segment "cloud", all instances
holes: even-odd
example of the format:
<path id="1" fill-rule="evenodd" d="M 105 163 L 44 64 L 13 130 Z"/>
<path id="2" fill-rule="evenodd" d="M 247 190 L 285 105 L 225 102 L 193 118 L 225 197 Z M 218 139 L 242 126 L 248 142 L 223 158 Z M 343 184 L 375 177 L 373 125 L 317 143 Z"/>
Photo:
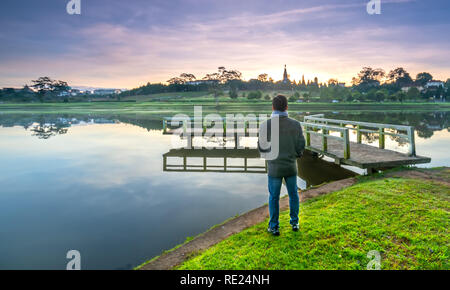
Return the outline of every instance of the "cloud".
<path id="1" fill-rule="evenodd" d="M 198 78 L 222 65 L 242 71 L 246 79 L 255 77 L 260 73 L 266 72 L 275 79 L 281 79 L 283 65 L 287 64 L 292 77 L 299 80 L 304 73 L 306 78 L 318 77 L 322 82 L 334 77 L 349 82 L 362 66 L 382 67 L 388 69 L 401 65 L 414 73 L 427 69 L 438 76 L 448 74 L 450 67 L 449 46 L 440 46 L 433 42 L 421 42 L 410 36 L 417 34 L 417 28 L 404 25 L 386 25 L 361 22 L 356 20 L 355 11 L 365 11 L 365 3 L 359 3 L 321 5 L 262 14 L 244 12 L 232 16 L 203 19 L 196 16 L 187 17 L 177 24 L 151 24 L 138 29 L 117 23 L 100 22 L 74 32 L 74 38 L 80 42 L 64 54 L 51 59 L 41 58 L 31 61 L 25 58 L 21 61 L 11 60 L 7 67 L 8 74 L 16 76 L 25 71 L 36 71 L 35 67 L 41 68 L 41 74 L 49 74 L 64 79 L 75 85 L 89 85 L 113 87 L 135 87 L 150 81 L 165 81 L 171 77 L 184 72 L 194 73 Z M 396 0 L 382 3 L 398 3 L 411 2 Z M 355 19 L 354 24 L 347 19 Z M 3 79 L 7 73 L 0 74 Z"/>

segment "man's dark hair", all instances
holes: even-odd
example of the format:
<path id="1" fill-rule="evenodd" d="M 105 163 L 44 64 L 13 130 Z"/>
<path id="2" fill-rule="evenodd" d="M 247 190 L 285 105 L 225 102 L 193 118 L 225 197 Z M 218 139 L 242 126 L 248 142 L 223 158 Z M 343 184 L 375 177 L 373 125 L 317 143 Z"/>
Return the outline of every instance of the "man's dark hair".
<path id="1" fill-rule="evenodd" d="M 286 110 L 288 103 L 287 98 L 283 95 L 277 95 L 272 101 L 273 108 L 278 111 L 284 112 Z"/>

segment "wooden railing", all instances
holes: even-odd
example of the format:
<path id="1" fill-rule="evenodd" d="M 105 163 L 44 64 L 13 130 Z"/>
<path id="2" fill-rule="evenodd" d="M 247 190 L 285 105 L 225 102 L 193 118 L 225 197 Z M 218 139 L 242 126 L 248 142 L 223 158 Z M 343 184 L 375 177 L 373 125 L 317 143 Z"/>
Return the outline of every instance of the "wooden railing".
<path id="1" fill-rule="evenodd" d="M 204 118 L 205 119 L 185 118 L 169 118 L 165 117 L 167 118 L 163 118 L 163 134 L 170 134 L 169 128 L 172 122 L 175 122 L 183 128 L 183 134 L 186 135 L 193 132 L 197 128 L 201 128 L 204 134 L 208 128 L 207 123 L 215 120 L 213 119 L 209 120 Z M 233 133 L 241 133 L 247 135 L 249 134 L 249 128 L 258 128 L 260 123 L 266 119 L 243 117 L 245 118 L 239 118 L 233 119 L 233 128 L 227 125 L 226 118 L 220 118 L 220 120 L 216 120 L 222 122 L 223 126 L 223 131 L 219 132 L 225 134 L 226 134 L 228 128 L 229 129 L 233 130 Z"/>
<path id="2" fill-rule="evenodd" d="M 368 133 L 375 134 L 379 135 L 379 149 L 385 149 L 385 135 L 400 137 L 408 140 L 409 146 L 409 152 L 408 152 L 410 156 L 416 156 L 414 133 L 414 128 L 410 126 L 375 123 L 364 122 L 343 120 L 331 119 L 324 118 L 324 114 L 318 114 L 304 117 L 304 122 L 308 124 L 316 124 L 337 126 L 351 130 L 356 131 L 357 139 L 357 143 L 362 143 L 361 133 Z M 387 132 L 386 129 L 389 129 L 397 131 L 397 133 L 390 132 Z M 399 131 L 407 133 L 405 134 L 398 133 Z M 342 138 L 342 132 L 341 135 Z"/>
<path id="3" fill-rule="evenodd" d="M 414 134 L 414 128 L 410 126 L 374 123 L 333 119 L 324 118 L 324 114 L 315 114 L 317 115 L 305 116 L 302 124 L 306 138 L 306 145 L 308 149 L 312 149 L 311 144 L 311 134 L 322 135 L 322 141 L 321 148 L 315 148 L 325 153 L 329 152 L 328 149 L 328 137 L 343 141 L 343 159 L 351 159 L 349 130 L 356 130 L 356 143 L 362 143 L 362 133 L 378 134 L 379 140 L 379 149 L 385 149 L 385 136 L 395 136 L 408 140 L 409 146 L 409 156 L 416 156 Z M 182 126 L 182 134 L 188 138 L 188 147 L 192 146 L 192 136 L 199 134 L 205 134 L 208 128 L 207 124 L 213 120 L 188 118 L 163 118 L 163 134 L 169 134 L 173 133 L 167 130 L 172 121 L 176 121 L 180 128 Z M 223 122 L 223 126 L 217 134 L 226 134 L 228 129 L 231 134 L 236 138 L 235 147 L 238 146 L 238 136 L 248 136 L 250 128 L 257 128 L 263 120 L 258 118 L 242 118 L 233 120 L 234 125 L 230 129 L 226 122 L 226 118 L 221 118 L 215 121 Z M 332 135 L 331 132 L 339 132 L 341 136 Z M 385 130 L 394 130 L 395 132 L 390 132 Z M 406 132 L 404 135 L 398 132 Z"/>
<path id="4" fill-rule="evenodd" d="M 306 144 L 306 149 L 311 149 L 311 134 L 314 134 L 322 136 L 322 150 L 325 154 L 328 150 L 328 141 L 327 143 L 328 138 L 332 138 L 343 141 L 343 153 L 344 159 L 350 159 L 350 151 L 349 132 L 348 128 L 341 127 L 322 124 L 318 124 L 306 122 L 301 122 L 301 124 L 304 129 L 305 138 Z M 337 136 L 331 135 L 331 131 L 341 132 L 341 137 Z M 320 130 L 322 132 L 317 132 Z"/>

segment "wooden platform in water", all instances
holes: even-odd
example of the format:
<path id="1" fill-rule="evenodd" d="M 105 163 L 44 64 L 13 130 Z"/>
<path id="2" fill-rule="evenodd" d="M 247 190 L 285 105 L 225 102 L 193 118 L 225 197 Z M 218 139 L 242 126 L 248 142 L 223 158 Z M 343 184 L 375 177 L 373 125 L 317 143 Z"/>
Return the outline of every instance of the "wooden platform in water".
<path id="1" fill-rule="evenodd" d="M 341 141 L 329 138 L 328 141 L 328 147 L 327 152 L 322 152 L 322 137 L 318 135 L 311 135 L 311 146 L 307 147 L 306 149 L 329 157 L 335 159 L 335 163 L 350 165 L 365 169 L 368 168 L 386 168 L 404 165 L 427 163 L 431 162 L 431 158 L 418 156 L 412 156 L 391 150 L 383 149 L 373 146 L 354 142 L 350 142 L 350 150 L 351 154 L 349 159 L 344 159 L 343 148 L 343 144 Z"/>

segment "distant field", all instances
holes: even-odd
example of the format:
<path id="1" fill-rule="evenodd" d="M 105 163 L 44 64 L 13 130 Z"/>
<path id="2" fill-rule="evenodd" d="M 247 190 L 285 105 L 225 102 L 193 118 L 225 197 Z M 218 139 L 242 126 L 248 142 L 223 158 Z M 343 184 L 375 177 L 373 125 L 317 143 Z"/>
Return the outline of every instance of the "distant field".
<path id="1" fill-rule="evenodd" d="M 189 99 L 193 98 L 195 99 L 208 97 L 209 93 L 207 92 L 180 92 L 178 93 L 163 93 L 147 95 L 142 95 L 130 96 L 122 98 L 122 100 L 134 100 L 138 102 L 145 102 L 154 101 L 158 99 L 174 100 Z"/>
<path id="2" fill-rule="evenodd" d="M 158 94 L 142 95 L 130 96 L 122 98 L 122 100 L 134 100 L 137 102 L 145 102 L 158 100 L 163 101 L 200 101 L 198 100 L 215 102 L 213 94 L 209 92 L 205 91 L 199 92 L 185 92 L 163 93 Z M 245 94 L 249 92 L 242 92 L 242 91 L 238 93 L 239 97 L 238 99 L 231 99 L 226 93 L 218 98 L 222 102 L 245 102 L 249 100 L 243 97 L 244 93 Z M 264 96 L 268 95 L 272 97 L 281 94 L 288 96 L 292 95 L 294 93 L 291 91 L 263 91 L 263 99 L 258 101 L 262 101 L 269 102 L 266 100 L 264 100 Z"/>
<path id="3" fill-rule="evenodd" d="M 0 104 L 0 113 L 112 113 L 122 113 L 145 114 L 167 115 L 176 112 L 190 113 L 193 112 L 193 106 L 198 105 L 203 106 L 203 111 L 208 112 L 234 112 L 244 113 L 249 112 L 266 113 L 271 111 L 271 101 L 263 99 L 265 95 L 273 96 L 280 93 L 288 95 L 293 93 L 289 91 L 268 91 L 263 93 L 263 98 L 258 100 L 251 100 L 242 97 L 243 92 L 240 92 L 240 96 L 236 99 L 232 99 L 226 94 L 219 98 L 219 106 L 216 106 L 216 102 L 212 94 L 208 92 L 189 92 L 169 93 L 123 97 L 120 101 L 107 101 L 103 100 L 90 102 L 58 103 L 8 103 Z M 322 112 L 331 111 L 359 111 L 390 110 L 399 111 L 408 110 L 421 111 L 450 110 L 450 103 L 343 103 L 323 103 L 319 102 L 301 103 L 291 103 L 289 105 L 289 111 L 318 111 Z"/>

